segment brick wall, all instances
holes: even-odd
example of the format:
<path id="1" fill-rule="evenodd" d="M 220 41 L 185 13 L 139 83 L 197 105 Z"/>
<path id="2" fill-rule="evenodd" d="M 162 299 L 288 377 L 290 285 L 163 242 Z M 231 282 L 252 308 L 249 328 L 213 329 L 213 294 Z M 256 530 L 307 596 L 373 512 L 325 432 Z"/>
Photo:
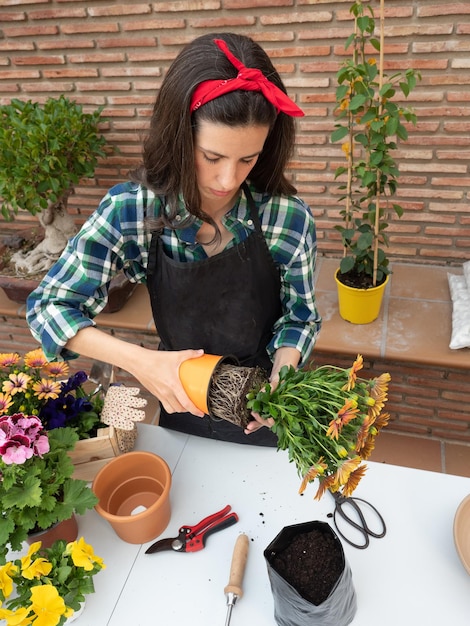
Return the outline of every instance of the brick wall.
<path id="1" fill-rule="evenodd" d="M 334 225 L 338 218 L 338 185 L 334 180 L 334 170 L 343 159 L 339 147 L 328 142 L 333 126 L 335 73 L 345 54 L 343 43 L 351 30 L 350 0 L 195 0 L 123 3 L 111 0 L 2 0 L 0 7 L 0 102 L 8 102 L 11 97 L 40 100 L 63 93 L 90 109 L 103 103 L 108 122 L 102 126 L 109 143 L 118 146 L 121 152 L 100 164 L 94 180 L 81 184 L 69 203 L 79 222 L 94 209 L 108 187 L 125 178 L 128 170 L 139 162 L 141 140 L 154 98 L 167 68 L 183 44 L 202 33 L 217 31 L 232 31 L 250 35 L 265 47 L 279 70 L 290 93 L 306 111 L 306 117 L 299 121 L 299 134 L 291 172 L 300 194 L 311 204 L 317 219 L 320 254 L 339 255 L 340 245 Z M 402 176 L 398 199 L 406 210 L 403 218 L 391 225 L 391 256 L 406 260 L 458 264 L 470 257 L 469 167 L 470 153 L 470 3 L 442 0 L 386 0 L 386 65 L 389 73 L 411 67 L 421 70 L 423 79 L 409 99 L 420 121 L 396 153 Z M 371 5 L 378 11 L 378 1 L 372 0 Z"/>
<path id="2" fill-rule="evenodd" d="M 435 439 L 442 441 L 470 444 L 470 428 L 468 412 L 468 399 L 470 391 L 470 382 L 467 370 L 447 368 L 436 366 L 421 366 L 382 359 L 368 360 L 364 361 L 364 369 L 361 373 L 366 378 L 376 376 L 384 372 L 389 372 L 392 378 L 389 391 L 386 409 L 392 417 L 386 431 Z M 323 354 L 316 349 L 312 360 L 315 366 L 329 364 L 344 367 L 350 367 L 354 359 L 349 356 L 340 356 L 334 357 L 330 354 Z"/>

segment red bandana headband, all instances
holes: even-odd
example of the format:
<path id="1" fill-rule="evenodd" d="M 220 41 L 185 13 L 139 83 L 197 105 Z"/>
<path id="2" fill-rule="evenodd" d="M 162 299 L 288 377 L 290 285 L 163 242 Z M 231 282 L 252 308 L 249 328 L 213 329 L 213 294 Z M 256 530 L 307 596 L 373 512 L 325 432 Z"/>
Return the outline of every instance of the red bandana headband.
<path id="1" fill-rule="evenodd" d="M 225 55 L 238 71 L 237 77 L 230 79 L 204 81 L 197 86 L 193 94 L 190 107 L 191 113 L 210 101 L 230 92 L 240 89 L 246 91 L 260 91 L 267 100 L 275 106 L 278 113 L 281 111 L 290 116 L 297 117 L 304 116 L 304 112 L 280 89 L 265 77 L 259 69 L 248 68 L 232 54 L 223 40 L 214 38 L 214 42 Z"/>

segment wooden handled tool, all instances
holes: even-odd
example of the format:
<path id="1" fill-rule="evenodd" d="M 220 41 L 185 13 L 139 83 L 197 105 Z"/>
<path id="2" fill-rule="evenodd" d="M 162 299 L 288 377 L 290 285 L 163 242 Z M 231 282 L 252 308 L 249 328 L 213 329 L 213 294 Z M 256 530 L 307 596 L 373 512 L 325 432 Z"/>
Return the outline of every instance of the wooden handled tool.
<path id="1" fill-rule="evenodd" d="M 234 547 L 230 571 L 229 581 L 224 590 L 227 598 L 227 614 L 225 626 L 229 626 L 233 607 L 238 599 L 242 597 L 243 593 L 242 586 L 248 553 L 249 541 L 247 534 L 240 534 L 237 539 Z"/>

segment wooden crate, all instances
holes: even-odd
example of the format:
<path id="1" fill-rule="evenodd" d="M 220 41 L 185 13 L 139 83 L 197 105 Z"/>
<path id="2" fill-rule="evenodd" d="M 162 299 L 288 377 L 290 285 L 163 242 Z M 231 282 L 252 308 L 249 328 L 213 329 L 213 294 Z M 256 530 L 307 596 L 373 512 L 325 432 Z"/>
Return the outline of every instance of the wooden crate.
<path id="1" fill-rule="evenodd" d="M 92 481 L 99 470 L 113 458 L 121 454 L 118 444 L 115 428 L 111 425 L 110 427 L 99 429 L 96 437 L 78 441 L 74 450 L 69 453 L 76 468 L 72 477 L 88 481 Z"/>

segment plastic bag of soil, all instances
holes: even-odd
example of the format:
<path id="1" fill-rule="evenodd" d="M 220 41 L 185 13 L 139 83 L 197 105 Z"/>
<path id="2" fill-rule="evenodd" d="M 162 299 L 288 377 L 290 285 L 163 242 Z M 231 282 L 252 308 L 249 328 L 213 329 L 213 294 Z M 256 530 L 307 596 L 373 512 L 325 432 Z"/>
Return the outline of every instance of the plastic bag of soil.
<path id="1" fill-rule="evenodd" d="M 345 559 L 343 547 L 337 535 L 326 522 L 313 521 L 285 527 L 264 551 L 274 602 L 274 616 L 278 626 L 345 626 L 353 620 L 357 608 L 351 570 Z"/>

